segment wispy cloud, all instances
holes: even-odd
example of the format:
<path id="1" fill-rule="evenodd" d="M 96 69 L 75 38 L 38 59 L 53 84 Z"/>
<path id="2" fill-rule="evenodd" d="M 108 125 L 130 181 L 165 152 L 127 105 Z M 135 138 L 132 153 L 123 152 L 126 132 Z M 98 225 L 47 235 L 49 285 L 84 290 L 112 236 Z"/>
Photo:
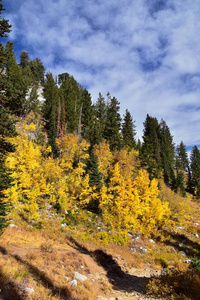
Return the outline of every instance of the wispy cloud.
<path id="1" fill-rule="evenodd" d="M 105 95 L 108 91 L 120 101 L 122 115 L 127 107 L 136 121 L 138 136 L 142 135 L 143 124 L 147 113 L 159 119 L 163 118 L 170 127 L 176 144 L 183 140 L 186 145 L 200 145 L 200 137 L 198 133 L 200 129 L 199 104 L 200 86 L 200 41 L 199 37 L 200 27 L 199 17 L 200 13 L 199 0 L 139 0 L 135 1 L 127 0 L 118 1 L 114 0 L 43 0 L 39 1 L 31 0 L 7 0 L 4 5 L 7 9 L 6 13 L 13 26 L 13 33 L 9 36 L 15 43 L 19 52 L 24 49 L 28 51 L 32 57 L 40 57 L 48 71 L 52 71 L 55 75 L 65 71 L 72 74 L 78 82 L 87 87 L 92 96 L 93 101 L 96 101 L 99 91 Z"/>

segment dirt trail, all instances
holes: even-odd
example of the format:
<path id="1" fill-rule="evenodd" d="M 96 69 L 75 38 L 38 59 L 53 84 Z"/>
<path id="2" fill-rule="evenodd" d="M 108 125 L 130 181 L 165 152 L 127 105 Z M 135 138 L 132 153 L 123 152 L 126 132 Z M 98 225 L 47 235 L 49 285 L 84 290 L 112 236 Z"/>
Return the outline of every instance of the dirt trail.
<path id="1" fill-rule="evenodd" d="M 102 250 L 89 251 L 73 239 L 69 239 L 69 243 L 64 246 L 60 245 L 56 249 L 57 253 L 68 255 L 79 261 L 84 262 L 84 271 L 85 271 L 89 281 L 91 282 L 97 293 L 97 300 L 112 299 L 112 300 L 116 299 L 120 300 L 125 299 L 139 300 L 140 299 L 150 299 L 144 293 L 144 284 L 147 278 L 151 277 L 150 270 L 136 269 L 126 270 L 113 256 L 108 254 Z M 10 243 L 5 247 L 1 246 L 0 249 L 1 254 L 5 256 L 10 257 L 27 268 L 32 277 L 33 277 L 50 290 L 53 295 L 57 294 L 63 299 L 70 299 L 67 295 L 67 289 L 60 289 L 44 271 L 38 266 L 36 266 L 31 262 L 27 260 L 27 254 L 32 251 L 36 254 L 40 254 L 40 249 L 34 245 L 21 245 L 17 246 L 15 243 Z M 6 294 L 5 292 L 0 294 L 0 299 L 7 300 Z M 20 292 L 20 288 L 24 289 L 19 285 L 15 288 Z M 103 291 L 102 286 L 108 287 Z"/>

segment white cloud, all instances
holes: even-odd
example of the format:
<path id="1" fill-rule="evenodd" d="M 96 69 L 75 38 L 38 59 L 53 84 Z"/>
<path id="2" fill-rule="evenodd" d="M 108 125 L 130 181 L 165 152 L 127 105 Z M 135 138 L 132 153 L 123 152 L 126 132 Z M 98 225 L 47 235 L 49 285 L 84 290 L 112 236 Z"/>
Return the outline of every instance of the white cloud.
<path id="1" fill-rule="evenodd" d="M 10 37 L 16 43 L 18 48 L 25 49 L 30 53 L 31 57 L 39 57 L 43 62 L 46 68 L 56 74 L 67 72 L 73 75 L 78 82 L 87 87 L 95 102 L 99 92 L 105 95 L 108 91 L 120 101 L 122 115 L 127 107 L 136 121 L 138 136 L 142 135 L 143 124 L 147 113 L 159 119 L 163 118 L 169 126 L 174 136 L 174 140 L 178 143 L 183 140 L 186 145 L 200 144 L 200 138 L 197 133 L 200 129 L 200 120 L 199 115 L 195 108 L 199 106 L 200 78 L 200 42 L 199 38 L 200 26 L 199 16 L 200 12 L 199 0 L 168 0 L 164 1 L 150 0 L 139 0 L 135 1 L 127 0 L 118 1 L 110 0 L 46 0 L 36 1 L 32 0 L 20 1 L 8 0 L 4 6 L 8 9 L 8 16 L 13 26 L 13 32 Z M 189 104 L 193 106 L 193 110 L 188 109 Z"/>

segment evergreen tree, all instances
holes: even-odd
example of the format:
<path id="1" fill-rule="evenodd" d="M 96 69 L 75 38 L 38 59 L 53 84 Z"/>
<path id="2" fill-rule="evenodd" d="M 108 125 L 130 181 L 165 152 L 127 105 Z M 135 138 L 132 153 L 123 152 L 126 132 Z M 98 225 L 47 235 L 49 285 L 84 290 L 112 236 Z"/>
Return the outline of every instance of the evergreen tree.
<path id="1" fill-rule="evenodd" d="M 86 169 L 86 170 L 89 175 L 89 184 L 93 189 L 93 195 L 99 192 L 102 186 L 102 175 L 99 171 L 98 166 L 98 159 L 94 152 L 93 148 L 91 146 L 90 148 L 90 156 L 87 162 Z M 97 213 L 99 212 L 99 204 L 98 197 L 94 197 L 94 198 L 89 204 L 88 209 L 89 209 L 94 212 Z"/>
<path id="2" fill-rule="evenodd" d="M 52 148 L 52 151 L 56 157 L 58 153 L 58 149 L 56 144 L 57 132 L 57 124 L 58 110 L 59 92 L 53 77 L 52 73 L 47 73 L 46 75 L 46 79 L 44 85 L 44 95 L 45 101 L 43 107 L 43 114 L 46 121 L 46 125 L 48 137 L 48 141 Z"/>
<path id="3" fill-rule="evenodd" d="M 80 90 L 81 98 L 81 104 L 82 110 L 81 108 L 79 118 L 81 129 L 81 133 L 82 137 L 88 140 L 89 138 L 89 128 L 91 125 L 91 124 L 93 117 L 93 112 L 91 96 L 87 90 L 88 89 L 83 89 L 81 86 Z"/>
<path id="4" fill-rule="evenodd" d="M 90 126 L 89 133 L 89 140 L 91 145 L 99 144 L 103 140 L 104 136 L 105 123 L 106 119 L 106 111 L 107 107 L 105 102 L 105 98 L 103 97 L 101 93 L 100 92 L 96 102 L 93 107 L 92 121 Z"/>
<path id="5" fill-rule="evenodd" d="M 190 157 L 190 165 L 191 175 L 192 191 L 198 200 L 200 197 L 200 152 L 197 146 L 195 145 L 192 149 Z"/>
<path id="6" fill-rule="evenodd" d="M 186 172 L 188 171 L 189 165 L 188 157 L 186 147 L 182 141 L 181 141 L 180 145 L 177 145 L 176 150 L 176 167 L 178 170 L 182 170 Z"/>
<path id="7" fill-rule="evenodd" d="M 131 115 L 129 111 L 126 108 L 126 110 L 123 121 L 122 126 L 122 127 L 123 145 L 127 146 L 131 149 L 136 147 L 136 143 L 135 138 L 136 133 L 135 129 L 136 127 L 134 123 Z"/>
<path id="8" fill-rule="evenodd" d="M 147 113 L 147 115 L 146 119 L 144 123 L 143 138 L 143 142 L 139 155 L 141 161 L 141 165 L 145 168 L 146 168 L 149 174 L 150 178 L 150 179 L 155 178 L 159 178 L 161 175 L 161 153 L 160 142 L 159 138 L 160 134 L 159 129 L 160 131 L 159 124 L 157 118 L 150 117 Z"/>
<path id="9" fill-rule="evenodd" d="M 5 12 L 4 6 L 3 8 L 2 0 L 0 0 L 0 37 L 2 37 L 0 38 L 7 37 L 7 33 L 10 33 L 11 31 L 11 27 L 13 26 L 9 24 L 9 20 L 7 20 L 3 18 L 2 17 L 1 15 L 4 10 Z"/>
<path id="10" fill-rule="evenodd" d="M 159 125 L 159 129 L 160 137 L 159 135 L 160 140 L 161 158 L 161 164 L 165 183 L 175 189 L 175 175 L 174 171 L 175 167 L 175 147 L 173 142 L 173 138 L 170 132 L 169 128 L 164 120 L 162 119 Z"/>
<path id="11" fill-rule="evenodd" d="M 19 64 L 22 69 L 27 68 L 25 67 L 30 66 L 30 59 L 29 55 L 27 51 L 23 50 L 20 55 L 20 64 Z"/>
<path id="12" fill-rule="evenodd" d="M 189 169 L 189 165 L 188 158 L 187 154 L 186 147 L 182 141 L 181 141 L 180 145 L 177 145 L 176 150 L 176 166 L 177 180 L 176 187 L 178 192 L 180 190 L 183 196 L 186 196 L 185 185 L 185 174 L 187 171 L 188 177 L 189 180 L 189 173 L 190 175 Z"/>
<path id="13" fill-rule="evenodd" d="M 0 233 L 2 233 L 3 228 L 7 226 L 6 216 L 9 210 L 9 203 L 6 201 L 4 191 L 10 187 L 11 183 L 11 179 L 9 170 L 5 167 L 5 163 L 6 157 L 9 152 L 13 152 L 16 148 L 6 139 L 9 137 L 13 137 L 16 133 L 15 129 L 14 122 L 8 113 L 5 108 L 5 103 L 9 101 L 6 99 L 5 94 L 7 86 L 6 85 L 7 81 L 5 80 L 6 76 L 4 73 L 5 61 L 7 60 L 3 45 L 0 45 L 0 84 L 1 82 L 0 89 Z M 3 37 L 7 36 L 6 34 L 10 32 L 11 25 L 9 24 L 8 20 L 3 19 L 1 16 L 2 11 L 4 10 L 3 5 L 1 0 L 0 1 L 0 36 Z"/>
<path id="14" fill-rule="evenodd" d="M 116 98 L 114 97 L 110 99 L 109 96 L 110 98 L 109 94 L 107 94 L 108 98 L 107 111 L 105 125 L 104 133 L 104 137 L 110 144 L 110 148 L 111 150 L 120 149 L 122 145 L 120 132 L 121 128 L 121 117 L 119 112 L 120 108 L 120 104 Z"/>
<path id="15" fill-rule="evenodd" d="M 74 78 L 67 73 L 65 73 L 59 75 L 59 80 L 58 80 L 61 84 L 60 88 L 61 98 L 64 99 L 66 111 L 66 116 L 67 132 L 71 133 L 75 131 L 78 132 L 80 116 L 82 114 L 81 109 L 82 105 L 81 100 L 82 93 L 80 85 L 77 82 Z"/>
<path id="16" fill-rule="evenodd" d="M 6 66 L 5 64 L 6 70 L 6 75 L 5 79 L 7 82 L 6 96 L 9 98 L 9 107 L 11 111 L 15 114 L 19 116 L 23 116 L 25 115 L 30 111 L 29 102 L 26 98 L 29 86 L 29 80 L 27 81 L 24 77 L 22 73 L 22 69 L 17 65 L 16 58 L 13 51 L 14 47 L 14 45 L 12 42 L 8 41 L 6 45 L 5 50 L 4 52 L 7 57 Z"/>
<path id="17" fill-rule="evenodd" d="M 32 74 L 33 82 L 35 82 L 41 85 L 45 84 L 44 83 L 44 80 L 45 68 L 43 64 L 39 58 L 36 58 L 30 61 L 30 67 Z"/>

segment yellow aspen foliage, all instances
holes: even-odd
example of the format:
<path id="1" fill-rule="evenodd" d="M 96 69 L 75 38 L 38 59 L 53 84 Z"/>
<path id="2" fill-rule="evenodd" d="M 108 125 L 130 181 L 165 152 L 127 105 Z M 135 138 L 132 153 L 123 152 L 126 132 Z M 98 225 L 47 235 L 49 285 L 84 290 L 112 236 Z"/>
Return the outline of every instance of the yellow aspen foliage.
<path id="1" fill-rule="evenodd" d="M 109 172 L 110 169 L 114 160 L 112 152 L 110 150 L 109 143 L 105 140 L 103 140 L 99 145 L 95 145 L 94 148 L 94 152 L 95 154 L 98 158 L 99 171 L 102 175 L 103 179 L 103 181 L 107 180 Z"/>
<path id="2" fill-rule="evenodd" d="M 90 198 L 92 191 L 92 189 L 89 184 L 89 176 L 85 174 L 85 161 L 89 156 L 87 151 L 89 147 L 89 143 L 82 139 L 80 142 L 79 136 L 74 133 L 70 133 L 57 140 L 57 142 L 60 148 L 60 152 L 59 165 L 62 170 L 62 178 L 65 178 L 65 182 L 62 182 L 62 188 L 58 183 L 58 202 L 62 209 L 68 209 L 75 204 L 80 206 L 84 206 L 90 202 Z M 76 163 L 74 164 L 75 159 Z"/>
<path id="3" fill-rule="evenodd" d="M 72 171 L 73 167 L 74 159 L 76 158 L 80 165 L 79 166 L 83 167 L 86 165 L 81 162 L 89 157 L 89 155 L 87 151 L 89 147 L 89 143 L 88 143 L 84 140 L 79 141 L 79 137 L 77 134 L 73 133 L 69 133 L 61 138 L 57 139 L 57 143 L 60 149 L 60 166 L 68 173 L 71 169 Z"/>
<path id="4" fill-rule="evenodd" d="M 116 163 L 111 176 L 108 188 L 104 184 L 100 192 L 100 207 L 102 211 L 104 221 L 111 226 L 112 230 L 136 230 L 147 236 L 150 235 L 156 234 L 158 228 L 165 226 L 170 215 L 170 211 L 168 207 L 167 203 L 162 203 L 158 197 L 159 191 L 157 185 L 157 181 L 155 180 L 150 181 L 146 171 L 140 170 L 137 176 L 134 180 L 124 178 L 120 171 L 119 163 Z"/>
<path id="5" fill-rule="evenodd" d="M 27 140 L 25 135 L 22 136 L 18 135 L 13 141 L 17 146 L 16 151 L 8 156 L 7 161 L 7 166 L 13 170 L 12 176 L 14 180 L 14 185 L 7 191 L 8 195 L 12 201 L 16 206 L 17 202 L 19 208 L 23 209 L 24 213 L 27 218 L 36 218 L 38 215 L 38 211 L 39 205 L 44 201 L 42 196 L 49 193 L 51 187 L 47 184 L 42 171 L 41 164 L 42 158 L 41 154 L 40 147 L 30 140 Z"/>
<path id="6" fill-rule="evenodd" d="M 113 157 L 114 157 L 114 161 L 118 162 L 121 174 L 123 174 L 123 176 L 125 179 L 132 178 L 133 174 L 133 173 L 139 165 L 138 156 L 138 151 L 137 151 L 133 149 L 130 151 L 126 148 L 125 147 L 118 151 L 118 150 L 115 151 Z"/>

